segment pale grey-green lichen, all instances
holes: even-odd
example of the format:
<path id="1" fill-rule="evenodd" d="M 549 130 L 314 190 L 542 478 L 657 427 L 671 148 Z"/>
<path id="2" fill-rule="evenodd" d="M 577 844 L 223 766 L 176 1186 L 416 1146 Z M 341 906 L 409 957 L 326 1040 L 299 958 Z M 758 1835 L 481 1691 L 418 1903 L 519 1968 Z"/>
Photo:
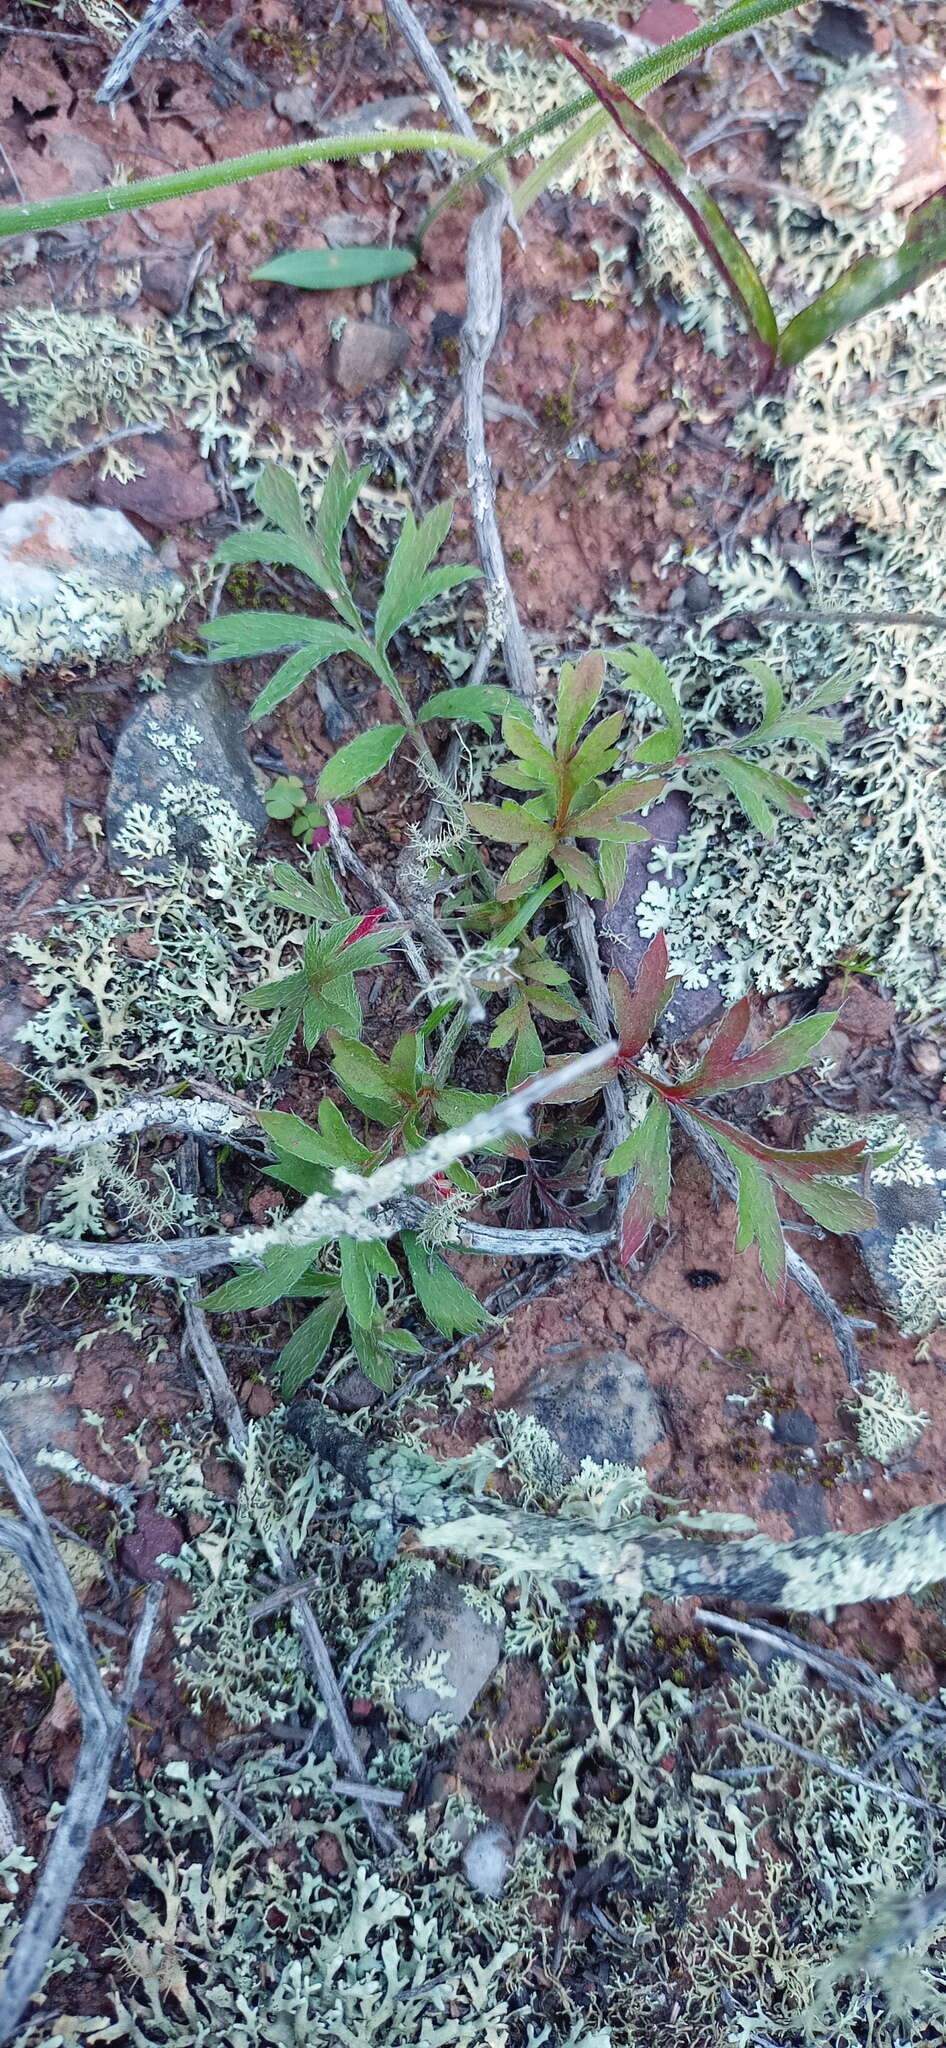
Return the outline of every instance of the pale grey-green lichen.
<path id="1" fill-rule="evenodd" d="M 885 1466 L 915 1447 L 930 1419 L 927 1413 L 915 1409 L 906 1391 L 892 1374 L 876 1371 L 869 1374 L 863 1388 L 856 1390 L 850 1400 L 859 1445 L 864 1454 Z"/>
<path id="2" fill-rule="evenodd" d="M 939 1324 L 946 1323 L 946 1220 L 940 1220 L 933 1228 L 915 1224 L 899 1232 L 894 1240 L 890 1256 L 891 1272 L 899 1289 L 898 1325 L 907 1334 L 924 1336 Z"/>

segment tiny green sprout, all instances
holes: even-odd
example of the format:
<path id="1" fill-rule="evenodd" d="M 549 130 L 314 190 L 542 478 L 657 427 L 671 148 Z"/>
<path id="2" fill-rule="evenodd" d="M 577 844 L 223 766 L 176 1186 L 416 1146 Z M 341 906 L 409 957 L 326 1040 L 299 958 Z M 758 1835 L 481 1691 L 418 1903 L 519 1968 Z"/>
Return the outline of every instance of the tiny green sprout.
<path id="1" fill-rule="evenodd" d="M 541 881 L 551 860 L 561 879 L 590 896 L 614 904 L 624 882 L 626 845 L 647 839 L 646 829 L 628 817 L 662 794 L 662 779 L 626 779 L 610 786 L 603 778 L 616 766 L 623 712 L 619 710 L 582 733 L 600 697 L 605 675 L 604 657 L 593 652 L 563 667 L 557 693 L 557 731 L 554 747 L 547 746 L 521 711 L 503 716 L 502 732 L 513 757 L 492 768 L 494 779 L 516 790 L 537 792 L 521 803 L 508 800 L 500 806 L 470 802 L 464 807 L 471 824 L 487 838 L 520 848 L 495 891 L 498 902 L 512 902 Z M 595 861 L 579 844 L 580 839 L 598 843 L 598 857 Z"/>

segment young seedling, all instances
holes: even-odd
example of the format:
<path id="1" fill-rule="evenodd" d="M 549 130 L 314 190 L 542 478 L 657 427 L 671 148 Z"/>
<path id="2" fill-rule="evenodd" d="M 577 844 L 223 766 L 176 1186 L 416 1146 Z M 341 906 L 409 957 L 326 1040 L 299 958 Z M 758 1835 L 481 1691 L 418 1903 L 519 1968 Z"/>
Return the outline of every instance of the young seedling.
<path id="1" fill-rule="evenodd" d="M 353 473 L 340 449 L 325 482 L 315 521 L 311 526 L 295 479 L 278 465 L 265 468 L 254 493 L 264 523 L 227 536 L 216 553 L 219 564 L 262 562 L 291 566 L 313 583 L 335 615 L 334 620 L 289 613 L 241 612 L 222 615 L 200 627 L 217 660 L 232 660 L 292 649 L 256 699 L 249 716 L 262 719 L 288 698 L 322 663 L 342 653 L 362 663 L 391 694 L 403 721 L 376 725 L 336 750 L 319 777 L 317 796 L 322 803 L 348 797 L 385 767 L 409 733 L 430 777 L 440 779 L 422 728 L 433 718 L 473 722 L 489 735 L 495 718 L 516 700 L 499 685 L 460 685 L 435 694 L 414 714 L 389 657 L 394 636 L 431 600 L 480 576 L 480 570 L 468 565 L 430 567 L 449 533 L 453 507 L 447 502 L 433 509 L 418 526 L 408 509 L 388 569 L 371 630 L 365 625 L 342 563 L 344 532 L 359 493 L 370 472 L 368 465 Z"/>
<path id="2" fill-rule="evenodd" d="M 487 838 L 520 848 L 495 891 L 499 903 L 514 901 L 542 880 L 550 860 L 562 879 L 592 897 L 604 897 L 610 906 L 617 900 L 625 876 L 625 845 L 648 838 L 645 828 L 628 817 L 661 795 L 663 781 L 628 779 L 610 787 L 602 779 L 617 763 L 623 712 L 619 710 L 592 727 L 583 740 L 580 736 L 602 694 L 606 664 L 601 654 L 589 654 L 563 668 L 557 691 L 557 731 L 553 749 L 547 746 L 521 712 L 504 714 L 501 730 L 513 757 L 490 770 L 494 779 L 514 789 L 536 791 L 525 803 L 469 803 L 464 807 L 471 824 Z M 598 842 L 597 861 L 577 845 L 579 838 Z"/>
<path id="3" fill-rule="evenodd" d="M 611 970 L 609 985 L 618 1031 L 618 1051 L 607 1067 L 562 1088 L 551 1100 L 586 1100 L 608 1079 L 623 1075 L 652 1096 L 640 1123 L 611 1155 L 605 1171 L 612 1177 L 634 1174 L 634 1185 L 621 1220 L 621 1257 L 625 1263 L 637 1256 L 655 1220 L 667 1215 L 671 1184 L 670 1133 L 673 1108 L 685 1109 L 712 1137 L 734 1165 L 738 1181 L 738 1251 L 756 1242 L 764 1275 L 777 1293 L 785 1288 L 785 1246 L 774 1190 L 778 1186 L 827 1230 L 840 1233 L 868 1228 L 877 1221 L 873 1205 L 855 1190 L 837 1183 L 862 1168 L 865 1152 L 864 1140 L 829 1150 L 792 1150 L 768 1146 L 701 1106 L 706 1099 L 782 1077 L 807 1065 L 836 1021 L 837 1012 L 818 1012 L 780 1030 L 759 1050 L 739 1056 L 752 1014 L 748 996 L 739 1000 L 726 1013 L 704 1055 L 688 1078 L 673 1083 L 641 1059 L 676 983 L 669 975 L 666 939 L 661 932 L 648 946 L 633 990 L 621 970 Z"/>
<path id="4" fill-rule="evenodd" d="M 395 1318 L 409 1306 L 401 1271 L 384 1242 L 342 1238 L 333 1257 L 336 1271 L 319 1264 L 329 1244 L 277 1248 L 266 1253 L 260 1266 L 248 1267 L 204 1299 L 207 1309 L 232 1312 L 271 1306 L 283 1299 L 315 1302 L 278 1355 L 276 1370 L 283 1396 L 289 1400 L 323 1363 L 344 1317 L 359 1366 L 376 1385 L 391 1389 L 397 1358 L 423 1356 L 422 1343 Z M 376 1151 L 356 1139 L 338 1106 L 323 1097 L 315 1128 L 288 1112 L 261 1113 L 260 1121 L 275 1155 L 270 1177 L 303 1197 L 332 1191 L 334 1173 L 340 1166 L 368 1176 L 392 1150 L 390 1142 Z M 401 1239 L 412 1288 L 427 1319 L 448 1339 L 476 1333 L 488 1320 L 479 1303 L 438 1254 L 425 1248 L 415 1232 L 402 1232 Z"/>
<path id="5" fill-rule="evenodd" d="M 290 974 L 253 990 L 242 998 L 250 1011 L 276 1015 L 263 1051 L 263 1070 L 268 1073 L 281 1062 L 301 1026 L 305 1048 L 311 1051 L 323 1035 L 332 1031 L 360 1034 L 363 1018 L 355 981 L 356 972 L 380 968 L 389 949 L 401 939 L 402 927 L 393 925 L 381 930 L 388 912 L 381 906 L 360 917 L 350 917 L 323 855 L 318 855 L 308 880 L 287 864 L 277 864 L 273 872 L 277 887 L 270 892 L 273 903 L 312 919 L 304 941 L 302 966 Z"/>

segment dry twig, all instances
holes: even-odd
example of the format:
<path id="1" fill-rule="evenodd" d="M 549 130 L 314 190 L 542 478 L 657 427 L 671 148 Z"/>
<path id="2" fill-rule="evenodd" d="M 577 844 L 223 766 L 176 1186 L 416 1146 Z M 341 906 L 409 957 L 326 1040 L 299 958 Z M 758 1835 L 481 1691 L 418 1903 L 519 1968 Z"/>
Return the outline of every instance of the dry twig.
<path id="1" fill-rule="evenodd" d="M 15 1503 L 19 1517 L 0 1517 L 0 1546 L 18 1558 L 31 1580 L 52 1647 L 75 1696 L 81 1717 L 82 1739 L 70 1790 L 0 1984 L 0 2045 L 15 2033 L 28 2003 L 41 1984 L 104 1804 L 115 1758 L 122 1743 L 162 1597 L 160 1585 L 149 1588 L 130 1650 L 124 1683 L 114 1699 L 104 1687 L 73 1586 L 53 1540 L 36 1496 L 4 1433 L 0 1429 L 0 1473 Z"/>

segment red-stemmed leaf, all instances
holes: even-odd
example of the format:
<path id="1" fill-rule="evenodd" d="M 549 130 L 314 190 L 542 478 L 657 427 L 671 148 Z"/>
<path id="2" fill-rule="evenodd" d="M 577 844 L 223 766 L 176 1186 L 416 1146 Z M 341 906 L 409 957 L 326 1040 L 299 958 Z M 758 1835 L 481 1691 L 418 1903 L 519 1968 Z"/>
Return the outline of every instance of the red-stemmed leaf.
<path id="1" fill-rule="evenodd" d="M 622 1264 L 628 1264 L 641 1249 L 655 1220 L 666 1215 L 669 1205 L 671 1177 L 670 1158 L 670 1110 L 658 1097 L 653 1097 L 640 1124 L 615 1150 L 604 1169 L 609 1177 L 635 1172 L 634 1187 L 622 1213 L 620 1228 L 620 1255 Z"/>
<path id="2" fill-rule="evenodd" d="M 661 932 L 654 937 L 643 956 L 633 990 L 621 969 L 612 969 L 608 977 L 609 989 L 618 1029 L 621 1064 L 634 1059 L 648 1043 L 666 1001 L 668 976 L 668 954 L 665 934 Z"/>
<path id="3" fill-rule="evenodd" d="M 581 75 L 624 135 L 640 150 L 659 181 L 685 215 L 743 313 L 766 369 L 771 365 L 778 340 L 777 321 L 769 298 L 753 261 L 704 186 L 695 177 L 667 135 L 650 116 L 568 39 L 554 36 L 549 39 Z"/>
<path id="4" fill-rule="evenodd" d="M 793 1072 L 808 1063 L 837 1020 L 837 1013 L 817 1012 L 790 1025 L 775 1034 L 764 1046 L 740 1059 L 736 1055 L 746 1033 L 750 1018 L 750 1003 L 743 997 L 728 1012 L 695 1072 L 684 1082 L 673 1085 L 672 1095 L 680 1100 L 713 1095 L 776 1079 Z"/>

